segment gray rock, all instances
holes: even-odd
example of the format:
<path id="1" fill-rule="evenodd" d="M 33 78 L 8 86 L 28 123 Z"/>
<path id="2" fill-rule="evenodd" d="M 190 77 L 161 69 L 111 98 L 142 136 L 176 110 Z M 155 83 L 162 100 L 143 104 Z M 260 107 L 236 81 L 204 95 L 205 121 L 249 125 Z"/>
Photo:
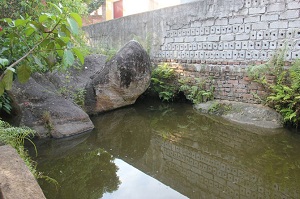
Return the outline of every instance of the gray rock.
<path id="1" fill-rule="evenodd" d="M 96 72 L 96 73 L 89 82 L 86 87 L 85 110 L 90 114 L 96 114 L 102 112 L 111 110 L 128 105 L 134 104 L 137 98 L 148 88 L 151 79 L 150 68 L 150 59 L 146 52 L 138 42 L 134 41 L 130 41 L 108 62 L 106 64 L 102 69 Z"/>
<path id="2" fill-rule="evenodd" d="M 238 102 L 222 100 L 214 100 L 216 101 L 211 101 L 194 105 L 194 108 L 202 113 L 210 113 L 222 116 L 224 118 L 231 121 L 243 124 L 253 125 L 258 127 L 269 128 L 279 128 L 283 127 L 283 120 L 281 115 L 274 110 L 269 107 L 257 104 L 253 104 Z"/>
<path id="3" fill-rule="evenodd" d="M 18 198 L 27 199 L 46 199 L 43 193 L 36 180 L 25 164 L 23 160 L 20 158 L 15 149 L 7 145 L 3 145 L 5 146 L 0 146 L 0 187 L 0 198 L 11 199 L 20 199 Z"/>
<path id="4" fill-rule="evenodd" d="M 94 126 L 89 117 L 82 109 L 59 94 L 54 84 L 51 83 L 49 76 L 36 73 L 31 77 L 27 83 L 21 84 L 16 81 L 13 86 L 12 93 L 16 102 L 20 106 L 21 114 L 20 124 L 23 125 L 28 126 L 37 131 L 40 137 L 44 137 L 51 136 L 55 138 L 60 138 L 75 135 L 93 129 Z"/>

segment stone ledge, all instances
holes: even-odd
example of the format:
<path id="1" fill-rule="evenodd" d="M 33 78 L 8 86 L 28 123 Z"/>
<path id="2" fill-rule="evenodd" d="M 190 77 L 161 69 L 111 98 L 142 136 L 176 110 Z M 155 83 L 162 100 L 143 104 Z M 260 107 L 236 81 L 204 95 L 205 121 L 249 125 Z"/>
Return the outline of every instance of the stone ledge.
<path id="1" fill-rule="evenodd" d="M 11 199 L 46 199 L 43 193 L 36 180 L 25 164 L 23 160 L 20 158 L 15 149 L 7 145 L 0 146 L 0 198 Z"/>
<path id="2" fill-rule="evenodd" d="M 204 103 L 196 104 L 194 107 L 196 110 L 202 113 L 210 113 L 214 114 L 219 115 L 227 120 L 238 123 L 243 124 L 250 125 L 263 128 L 271 129 L 282 128 L 283 126 L 283 120 L 281 115 L 274 110 L 269 107 L 264 106 L 260 104 L 252 104 L 240 102 L 231 101 L 223 100 L 215 100 Z M 220 105 L 219 107 L 216 105 Z"/>

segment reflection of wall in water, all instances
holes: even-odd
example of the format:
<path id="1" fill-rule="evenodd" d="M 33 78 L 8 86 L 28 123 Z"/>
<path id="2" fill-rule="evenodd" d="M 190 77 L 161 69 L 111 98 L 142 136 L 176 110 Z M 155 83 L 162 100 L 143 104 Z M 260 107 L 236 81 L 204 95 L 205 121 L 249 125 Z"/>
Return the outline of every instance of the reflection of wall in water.
<path id="1" fill-rule="evenodd" d="M 147 173 L 183 194 L 191 198 L 210 198 L 214 197 L 221 198 L 226 198 L 230 197 L 239 198 L 282 198 L 293 197 L 297 198 L 299 193 L 295 192 L 291 193 L 287 193 L 280 188 L 277 184 L 272 183 L 266 184 L 260 176 L 253 171 L 251 167 L 246 167 L 239 164 L 238 160 L 235 160 L 234 154 L 230 157 L 214 150 L 209 150 L 209 145 L 199 147 L 196 149 L 188 145 L 182 145 L 181 141 L 178 143 L 167 140 L 163 140 L 160 136 L 154 136 L 151 141 L 150 147 L 143 157 L 137 162 L 133 163 L 133 165 Z"/>

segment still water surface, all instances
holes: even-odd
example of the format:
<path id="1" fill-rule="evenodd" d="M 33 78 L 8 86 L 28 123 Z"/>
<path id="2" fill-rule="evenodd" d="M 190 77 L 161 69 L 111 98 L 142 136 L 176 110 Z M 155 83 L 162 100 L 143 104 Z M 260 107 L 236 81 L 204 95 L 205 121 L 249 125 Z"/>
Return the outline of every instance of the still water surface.
<path id="1" fill-rule="evenodd" d="M 39 154 L 36 159 L 38 163 L 38 170 L 56 179 L 59 184 L 58 188 L 42 180 L 39 182 L 47 198 L 52 199 L 94 199 L 103 198 L 107 199 L 124 198 L 136 199 L 141 198 L 151 199 L 162 198 L 284 198 L 300 198 L 300 135 L 283 129 L 271 131 L 233 124 L 220 118 L 199 114 L 188 104 L 162 104 L 157 102 L 143 101 L 133 106 L 102 114 L 92 119 L 96 128 L 90 133 L 67 139 L 40 141 L 36 143 Z"/>

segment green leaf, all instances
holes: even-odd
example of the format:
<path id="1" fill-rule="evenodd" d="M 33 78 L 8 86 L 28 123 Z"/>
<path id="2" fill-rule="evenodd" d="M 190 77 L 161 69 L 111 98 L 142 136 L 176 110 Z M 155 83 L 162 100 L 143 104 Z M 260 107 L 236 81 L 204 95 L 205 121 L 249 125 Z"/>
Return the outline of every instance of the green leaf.
<path id="1" fill-rule="evenodd" d="M 79 28 L 77 23 L 73 18 L 69 18 L 68 16 L 67 20 L 69 25 L 71 29 L 72 34 L 77 35 L 79 31 Z"/>
<path id="2" fill-rule="evenodd" d="M 6 59 L 4 59 L 0 58 L 0 64 L 1 66 L 5 66 L 9 64 L 9 61 Z"/>
<path id="3" fill-rule="evenodd" d="M 26 37 L 27 36 L 29 36 L 33 34 L 36 30 L 35 28 L 29 27 L 25 30 Z"/>
<path id="4" fill-rule="evenodd" d="M 15 25 L 16 27 L 26 25 L 27 21 L 28 20 L 18 19 L 16 20 L 15 21 Z"/>
<path id="5" fill-rule="evenodd" d="M 69 66 L 73 65 L 75 59 L 73 54 L 71 50 L 66 49 L 65 51 L 64 49 L 63 62 L 65 66 Z"/>
<path id="6" fill-rule="evenodd" d="M 5 88 L 6 90 L 10 90 L 12 88 L 13 76 L 13 72 L 12 70 L 8 70 L 8 68 L 5 72 L 4 76 L 2 80 L 5 86 Z"/>
<path id="7" fill-rule="evenodd" d="M 31 73 L 31 67 L 27 65 L 20 65 L 17 69 L 17 76 L 20 83 L 24 83 L 27 82 L 30 77 Z"/>
<path id="8" fill-rule="evenodd" d="M 79 14 L 75 13 L 71 13 L 70 15 L 77 23 L 79 27 L 82 27 L 82 20 Z"/>
<path id="9" fill-rule="evenodd" d="M 47 20 L 49 19 L 48 15 L 44 14 L 39 17 L 39 22 L 42 23 Z"/>
<path id="10" fill-rule="evenodd" d="M 35 63 L 41 68 L 45 67 L 44 66 L 39 58 L 35 56 L 33 56 Z"/>
<path id="11" fill-rule="evenodd" d="M 73 48 L 73 51 L 79 60 L 80 60 L 81 64 L 84 64 L 84 57 L 80 50 L 77 48 Z"/>
<path id="12" fill-rule="evenodd" d="M 0 83 L 0 96 L 2 96 L 5 90 L 5 86 L 2 80 Z"/>
<path id="13" fill-rule="evenodd" d="M 57 9 L 60 13 L 61 15 L 63 13 L 61 9 L 59 9 L 61 8 L 56 5 L 52 3 L 48 2 L 46 3 L 52 6 Z"/>

